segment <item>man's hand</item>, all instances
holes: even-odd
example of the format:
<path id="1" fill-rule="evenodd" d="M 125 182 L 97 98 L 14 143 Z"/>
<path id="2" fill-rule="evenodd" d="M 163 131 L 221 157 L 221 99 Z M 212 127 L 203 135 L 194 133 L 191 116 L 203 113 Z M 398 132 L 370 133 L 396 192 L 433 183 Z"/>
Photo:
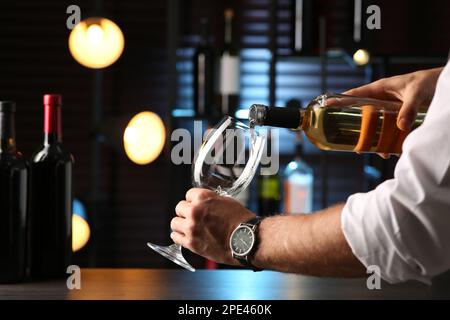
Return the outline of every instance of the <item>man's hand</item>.
<path id="1" fill-rule="evenodd" d="M 175 209 L 177 216 L 171 220 L 171 227 L 173 231 L 171 237 L 175 242 L 190 250 L 195 253 L 214 261 L 227 264 L 239 264 L 232 257 L 229 245 L 229 241 L 232 231 L 241 223 L 249 220 L 256 215 L 231 198 L 220 196 L 212 191 L 204 189 L 194 188 L 188 191 L 186 195 L 186 201 L 180 201 Z"/>
<path id="2" fill-rule="evenodd" d="M 366 275 L 364 267 L 354 255 L 346 241 L 341 228 L 341 218 L 342 204 L 310 215 L 273 216 L 265 219 L 261 222 L 258 233 L 258 244 L 257 249 L 253 254 L 252 262 L 256 267 L 281 271 L 323 276 L 345 276 L 350 277 Z M 232 232 L 240 223 L 253 219 L 256 215 L 245 208 L 232 198 L 220 196 L 210 190 L 195 188 L 188 190 L 185 201 L 180 201 L 176 208 L 176 216 L 171 223 L 172 232 L 171 236 L 174 242 L 204 257 L 217 262 L 232 265 L 240 265 L 232 256 L 228 243 Z"/>
<path id="3" fill-rule="evenodd" d="M 434 69 L 424 70 L 402 75 L 392 77 L 379 80 L 364 86 L 350 90 L 344 93 L 349 95 L 387 100 L 396 100 L 402 102 L 402 104 L 397 121 L 397 125 L 400 130 L 408 131 L 415 121 L 419 108 L 428 107 L 433 97 L 435 90 L 438 77 L 444 68 L 436 68 Z"/>

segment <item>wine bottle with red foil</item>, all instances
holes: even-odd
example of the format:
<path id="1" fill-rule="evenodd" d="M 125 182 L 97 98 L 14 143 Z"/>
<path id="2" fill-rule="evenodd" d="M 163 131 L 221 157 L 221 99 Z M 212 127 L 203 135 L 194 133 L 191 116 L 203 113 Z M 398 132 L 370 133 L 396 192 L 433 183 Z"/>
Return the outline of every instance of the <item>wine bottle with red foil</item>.
<path id="1" fill-rule="evenodd" d="M 15 106 L 14 102 L 8 101 L 0 101 L 0 283 L 12 283 L 21 281 L 25 275 L 26 261 L 26 230 L 27 208 L 27 177 L 28 173 L 27 162 L 17 148 L 15 140 Z"/>
<path id="2" fill-rule="evenodd" d="M 72 168 L 74 161 L 73 156 L 67 151 L 62 142 L 61 121 L 61 95 L 47 94 L 44 98 L 44 142 L 40 149 L 33 155 L 31 163 L 31 201 L 30 224 L 30 246 L 31 250 L 30 273 L 33 278 L 49 278 L 66 276 L 66 266 L 70 265 L 72 253 Z"/>

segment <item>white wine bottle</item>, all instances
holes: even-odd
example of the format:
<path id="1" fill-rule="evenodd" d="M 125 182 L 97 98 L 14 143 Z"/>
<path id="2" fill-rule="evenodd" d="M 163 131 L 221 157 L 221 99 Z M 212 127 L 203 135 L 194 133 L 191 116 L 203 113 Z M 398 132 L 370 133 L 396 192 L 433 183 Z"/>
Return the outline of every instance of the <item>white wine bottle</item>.
<path id="1" fill-rule="evenodd" d="M 409 133 L 423 123 L 426 113 L 420 110 L 414 123 L 409 131 L 402 131 L 397 126 L 397 120 L 400 102 L 387 101 L 336 94 L 324 94 L 312 100 L 306 108 L 288 108 L 270 107 L 257 104 L 250 106 L 249 120 L 252 125 L 280 127 L 304 131 L 307 137 L 314 145 L 323 150 L 350 151 L 361 153 L 368 152 L 395 154 L 400 154 L 404 140 Z"/>
<path id="2" fill-rule="evenodd" d="M 240 64 L 239 49 L 237 48 L 237 44 L 233 36 L 233 22 L 234 12 L 231 8 L 224 11 L 225 24 L 224 45 L 224 49 L 220 58 L 220 83 L 219 87 L 220 99 L 220 113 L 223 115 L 233 114 L 238 106 L 239 101 L 240 81 Z"/>

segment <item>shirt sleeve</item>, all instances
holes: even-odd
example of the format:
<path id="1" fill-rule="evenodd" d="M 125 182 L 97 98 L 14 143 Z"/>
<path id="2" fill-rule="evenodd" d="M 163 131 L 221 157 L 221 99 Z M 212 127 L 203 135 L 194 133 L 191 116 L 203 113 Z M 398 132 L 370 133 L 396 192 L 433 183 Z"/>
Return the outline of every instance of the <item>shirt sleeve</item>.
<path id="1" fill-rule="evenodd" d="M 384 182 L 371 192 L 355 194 L 349 197 L 343 210 L 341 219 L 343 233 L 354 254 L 365 266 L 376 265 L 380 268 L 382 278 L 391 283 L 413 280 L 417 280 L 430 284 L 432 277 L 450 269 L 450 93 L 450 68 L 448 64 L 439 77 L 434 98 L 429 108 L 424 123 L 410 134 L 404 142 L 402 155 L 397 164 L 393 179 Z"/>

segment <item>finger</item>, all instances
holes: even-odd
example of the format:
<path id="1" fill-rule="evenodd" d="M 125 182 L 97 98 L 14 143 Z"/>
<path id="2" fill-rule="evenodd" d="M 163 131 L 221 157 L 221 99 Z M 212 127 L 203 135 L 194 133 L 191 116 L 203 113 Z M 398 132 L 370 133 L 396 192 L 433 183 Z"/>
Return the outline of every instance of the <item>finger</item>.
<path id="1" fill-rule="evenodd" d="M 196 199 L 198 192 L 202 189 L 196 188 L 192 188 L 188 190 L 185 196 L 187 202 L 192 202 Z"/>
<path id="2" fill-rule="evenodd" d="M 404 100 L 398 115 L 397 121 L 397 125 L 400 130 L 405 131 L 409 131 L 411 128 L 416 118 L 418 110 L 420 106 L 418 94 L 408 94 Z"/>
<path id="3" fill-rule="evenodd" d="M 186 219 L 180 217 L 176 217 L 172 219 L 171 222 L 170 226 L 172 231 L 185 235 L 186 233 Z"/>
<path id="4" fill-rule="evenodd" d="M 186 200 L 189 202 L 196 202 L 204 200 L 211 197 L 215 195 L 215 193 L 213 191 L 205 189 L 199 188 L 192 188 L 186 192 Z"/>
<path id="5" fill-rule="evenodd" d="M 355 96 L 359 96 L 363 95 L 362 93 L 363 91 L 364 93 L 364 88 L 363 87 L 359 87 L 359 88 L 355 88 L 348 90 L 344 92 L 341 93 L 345 95 Z M 363 89 L 362 89 L 360 88 L 363 88 Z"/>
<path id="6" fill-rule="evenodd" d="M 378 155 L 382 158 L 386 160 L 390 158 L 390 154 L 388 153 L 378 153 Z"/>
<path id="7" fill-rule="evenodd" d="M 188 202 L 183 200 L 184 201 L 180 201 L 175 208 L 176 215 L 180 217 L 186 218 L 190 216 L 190 213 L 192 209 L 192 205 Z"/>
<path id="8" fill-rule="evenodd" d="M 375 82 L 355 88 L 349 90 L 343 93 L 343 94 L 356 96 L 363 97 L 376 97 L 382 95 L 380 94 L 385 94 L 383 86 L 380 81 L 375 81 Z"/>
<path id="9" fill-rule="evenodd" d="M 172 232 L 170 235 L 171 238 L 174 242 L 175 243 L 180 245 L 184 247 L 187 247 L 185 246 L 186 242 L 186 238 L 183 234 L 176 232 Z"/>
<path id="10" fill-rule="evenodd" d="M 343 93 L 345 95 L 368 98 L 372 98 L 384 100 L 398 100 L 399 97 L 396 95 L 396 91 L 392 89 L 392 84 L 384 78 L 379 80 L 372 83 L 355 88 L 349 90 Z"/>

